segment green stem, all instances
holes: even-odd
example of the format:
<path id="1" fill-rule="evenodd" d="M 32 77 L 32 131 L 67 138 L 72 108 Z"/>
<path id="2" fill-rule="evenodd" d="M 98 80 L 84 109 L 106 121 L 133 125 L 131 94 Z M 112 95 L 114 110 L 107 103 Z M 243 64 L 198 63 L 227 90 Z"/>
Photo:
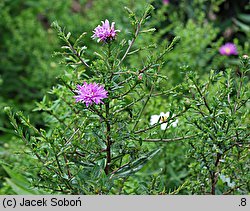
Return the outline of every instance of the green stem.
<path id="1" fill-rule="evenodd" d="M 107 152 L 106 157 L 106 165 L 104 170 L 106 174 L 107 175 L 108 175 L 110 167 L 111 159 L 111 143 L 112 145 L 110 133 L 111 131 L 111 127 L 110 123 L 108 119 L 109 115 L 109 102 L 107 102 L 105 106 L 106 108 L 106 129 L 107 127 L 106 136 L 106 154 Z"/>
<path id="2" fill-rule="evenodd" d="M 195 137 L 199 135 L 189 135 L 191 136 L 186 136 L 173 138 L 167 139 L 145 139 L 139 140 L 137 141 L 150 142 L 171 142 L 178 141 L 186 139 L 194 138 Z"/>
<path id="3" fill-rule="evenodd" d="M 206 97 L 203 95 L 199 87 L 194 80 L 193 82 L 200 96 L 203 100 L 204 103 L 210 114 L 212 114 L 212 111 L 209 105 L 208 104 Z"/>
<path id="4" fill-rule="evenodd" d="M 88 68 L 90 68 L 90 67 L 81 57 L 75 49 L 71 44 L 67 38 L 65 36 L 65 41 L 66 41 L 72 53 L 79 59 L 82 64 Z"/>
<path id="5" fill-rule="evenodd" d="M 216 183 L 217 185 L 218 180 L 218 176 L 219 172 L 218 167 L 220 163 L 220 159 L 222 155 L 223 154 L 217 153 L 217 155 L 215 163 L 215 169 L 212 174 L 211 181 L 211 194 L 214 195 L 215 195 Z"/>
<path id="6" fill-rule="evenodd" d="M 166 121 L 161 122 L 153 125 L 149 127 L 135 131 L 134 134 L 136 134 L 143 133 L 156 127 L 162 124 L 169 122 L 175 118 L 181 115 L 186 112 L 186 109 L 182 111 L 178 114 L 171 118 Z"/>
<path id="7" fill-rule="evenodd" d="M 151 97 L 154 87 L 154 84 L 151 88 L 150 92 L 147 99 L 146 100 L 140 112 L 134 125 L 132 131 L 134 131 L 136 127 L 139 122 L 141 116 L 148 102 Z"/>
<path id="8" fill-rule="evenodd" d="M 127 49 L 122 58 L 119 62 L 117 66 L 121 66 L 120 65 L 127 56 L 136 39 L 138 37 L 141 26 L 143 19 L 141 19 L 137 26 L 135 33 L 135 34 Z"/>

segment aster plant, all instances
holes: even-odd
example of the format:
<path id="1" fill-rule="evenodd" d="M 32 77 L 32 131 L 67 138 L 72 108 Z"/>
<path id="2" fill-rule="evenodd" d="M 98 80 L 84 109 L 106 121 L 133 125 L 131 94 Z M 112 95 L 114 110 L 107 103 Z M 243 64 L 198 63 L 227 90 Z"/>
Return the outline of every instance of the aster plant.
<path id="1" fill-rule="evenodd" d="M 161 44 L 153 43 L 139 47 L 135 45 L 138 39 L 143 39 L 144 35 L 154 33 L 155 28 L 147 28 L 147 22 L 153 9 L 150 4 L 142 15 L 138 15 L 129 9 L 125 8 L 129 15 L 131 26 L 132 35 L 120 40 L 116 33 L 126 30 L 115 29 L 115 23 L 106 20 L 94 29 L 92 37 L 94 42 L 100 50 L 92 55 L 94 59 L 90 59 L 86 53 L 87 48 L 84 44 L 84 37 L 89 35 L 84 33 L 72 43 L 73 38 L 60 27 L 56 21 L 52 25 L 57 31 L 59 37 L 65 44 L 57 55 L 63 56 L 63 62 L 67 67 L 64 74 L 58 78 L 58 85 L 51 90 L 48 96 L 44 97 L 35 110 L 42 112 L 45 116 L 47 128 L 37 128 L 20 112 L 12 113 L 10 109 L 6 109 L 17 134 L 26 144 L 36 157 L 40 168 L 39 180 L 34 180 L 33 185 L 53 192 L 76 194 L 127 194 L 127 183 L 132 177 L 152 160 L 163 153 L 168 143 L 179 143 L 188 146 L 194 159 L 190 164 L 194 170 L 190 174 L 196 171 L 188 185 L 185 181 L 173 194 L 185 188 L 193 191 L 202 185 L 194 183 L 199 177 L 206 187 L 203 193 L 215 194 L 219 179 L 221 159 L 225 159 L 224 168 L 233 160 L 226 160 L 235 149 L 239 151 L 242 164 L 245 160 L 247 140 L 246 125 L 244 121 L 244 107 L 249 98 L 243 85 L 247 82 L 245 76 L 249 68 L 247 58 L 244 62 L 241 77 L 233 84 L 231 74 L 221 76 L 222 83 L 212 73 L 207 83 L 203 84 L 191 73 L 187 74 L 187 80 L 182 84 L 166 89 L 164 85 L 168 82 L 168 77 L 161 72 L 168 54 L 179 41 L 178 36 L 172 40 L 164 40 Z M 170 191 L 164 182 L 164 172 L 159 172 L 160 182 L 155 184 L 156 178 L 152 178 L 152 185 L 145 187 L 145 194 L 164 194 Z M 214 96 L 220 96 L 219 100 L 209 95 L 211 84 L 224 84 L 224 89 L 217 88 Z M 164 105 L 165 109 L 158 115 L 151 109 L 157 101 Z M 244 172 L 239 169 L 239 176 L 235 176 L 238 182 L 235 186 L 222 191 L 230 191 L 243 183 L 239 177 L 245 178 Z M 130 63 L 131 58 L 140 58 L 141 63 Z M 142 51 L 146 51 L 146 56 L 141 58 L 137 55 Z M 205 166 L 206 170 L 199 171 L 199 165 Z M 229 172 L 223 171 L 224 178 L 228 176 Z M 237 83 L 239 91 L 233 91 Z M 226 118 L 229 113 L 232 118 Z"/>
<path id="2" fill-rule="evenodd" d="M 166 90 L 161 87 L 161 81 L 167 81 L 167 77 L 160 74 L 165 55 L 172 50 L 179 38 L 175 38 L 172 42 L 165 41 L 162 46 L 150 45 L 145 47 L 144 50 L 157 52 L 153 58 L 144 58 L 140 66 L 128 65 L 129 56 L 136 56 L 140 49 L 134 49 L 134 44 L 139 37 L 147 33 L 152 33 L 154 28 L 144 29 L 146 21 L 149 17 L 153 7 L 149 5 L 140 18 L 128 8 L 125 9 L 129 14 L 134 33 L 128 40 L 117 40 L 117 33 L 121 31 L 115 28 L 115 21 L 110 24 L 108 20 L 102 21 L 102 25 L 97 26 L 93 31 L 92 40 L 102 49 L 94 54 L 98 57 L 93 61 L 89 61 L 85 56 L 86 46 L 81 46 L 87 33 L 82 34 L 73 44 L 70 40 L 72 34 L 66 33 L 55 21 L 54 26 L 65 45 L 61 48 L 65 51 L 57 53 L 65 58 L 64 63 L 69 67 L 66 74 L 59 78 L 60 85 L 49 93 L 57 96 L 59 100 L 57 105 L 51 102 L 45 97 L 42 102 L 37 104 L 37 110 L 45 112 L 50 116 L 48 124 L 51 132 L 49 136 L 42 130 L 38 130 L 30 124 L 28 120 L 21 113 L 17 114 L 23 123 L 42 140 L 35 150 L 41 163 L 51 163 L 43 169 L 47 176 L 49 170 L 52 180 L 60 180 L 58 187 L 62 192 L 66 190 L 76 194 L 83 193 L 89 193 L 93 187 L 89 182 L 95 179 L 102 183 L 95 193 L 107 193 L 111 191 L 115 181 L 125 182 L 129 177 L 139 170 L 151 159 L 160 152 L 160 148 L 150 148 L 146 145 L 142 145 L 142 142 L 169 142 L 173 138 L 167 137 L 168 127 L 158 136 L 153 131 L 161 132 L 159 126 L 174 123 L 179 115 L 185 112 L 185 108 L 180 106 L 174 113 L 171 110 L 163 120 L 152 125 L 150 123 L 150 116 L 144 119 L 145 111 L 151 99 L 169 95 L 173 90 Z M 30 147 L 31 141 L 25 135 L 23 139 Z M 46 149 L 41 155 L 40 148 Z M 19 128 L 15 121 L 13 127 Z M 118 185 L 113 191 L 119 190 Z M 188 138 L 183 135 L 182 139 Z M 10 115 L 14 122 L 14 117 Z M 135 150 L 139 152 L 134 154 Z"/>

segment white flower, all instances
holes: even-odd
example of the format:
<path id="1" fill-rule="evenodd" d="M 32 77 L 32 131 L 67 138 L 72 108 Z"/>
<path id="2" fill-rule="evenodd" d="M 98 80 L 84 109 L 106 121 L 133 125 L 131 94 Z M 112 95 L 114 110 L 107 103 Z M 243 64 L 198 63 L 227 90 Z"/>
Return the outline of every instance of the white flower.
<path id="1" fill-rule="evenodd" d="M 158 123 L 162 123 L 161 126 L 161 130 L 165 130 L 168 125 L 168 124 L 173 127 L 176 127 L 178 123 L 178 119 L 177 119 L 174 121 L 163 123 L 161 122 L 167 121 L 167 118 L 169 118 L 170 112 L 165 112 L 167 113 L 161 112 L 160 115 L 152 115 L 150 121 L 150 125 L 153 125 Z"/>

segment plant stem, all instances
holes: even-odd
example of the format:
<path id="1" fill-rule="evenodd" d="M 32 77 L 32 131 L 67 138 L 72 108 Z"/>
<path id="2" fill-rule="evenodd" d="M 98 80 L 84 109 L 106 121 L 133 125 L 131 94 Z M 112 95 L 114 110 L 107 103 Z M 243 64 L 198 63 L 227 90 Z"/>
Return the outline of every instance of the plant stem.
<path id="1" fill-rule="evenodd" d="M 136 134 L 143 133 L 156 127 L 160 125 L 168 122 L 181 115 L 186 112 L 186 109 L 182 111 L 181 112 L 173 117 L 168 119 L 165 121 L 158 123 L 155 124 L 146 128 L 135 131 L 134 134 Z"/>
<path id="2" fill-rule="evenodd" d="M 151 88 L 150 92 L 147 99 L 146 100 L 142 108 L 139 113 L 136 121 L 133 127 L 132 131 L 134 131 L 136 127 L 139 122 L 141 116 L 148 102 L 151 97 L 154 87 L 154 84 Z"/>
<path id="3" fill-rule="evenodd" d="M 218 168 L 220 161 L 220 159 L 222 155 L 223 154 L 217 153 L 217 155 L 215 163 L 215 170 L 212 174 L 211 179 L 211 194 L 214 195 L 215 195 L 215 191 L 216 185 L 218 181 L 219 172 L 217 168 Z"/>
<path id="4" fill-rule="evenodd" d="M 223 193 L 223 195 L 228 195 L 232 192 L 243 186 L 243 184 L 236 186 Z"/>
<path id="5" fill-rule="evenodd" d="M 106 165 L 104 170 L 106 174 L 107 176 L 109 172 L 109 169 L 111 161 L 111 143 L 112 145 L 110 134 L 111 128 L 110 123 L 108 119 L 109 113 L 109 102 L 107 102 L 106 105 L 106 129 L 107 127 L 106 136 L 106 147 L 107 145 L 106 151 L 107 155 L 106 153 Z"/>
<path id="6" fill-rule="evenodd" d="M 68 161 L 66 156 L 65 153 L 63 155 L 65 163 L 66 166 L 69 179 L 73 178 L 72 177 L 70 170 Z"/>
<path id="7" fill-rule="evenodd" d="M 200 96 L 203 100 L 204 104 L 208 110 L 211 115 L 212 113 L 212 111 L 208 104 L 206 97 L 202 94 L 202 92 L 199 87 L 194 80 L 193 82 Z"/>
<path id="8" fill-rule="evenodd" d="M 143 95 L 143 96 L 138 99 L 137 99 L 131 103 L 130 103 L 127 105 L 118 110 L 117 110 L 113 113 L 116 114 L 124 110 L 125 110 L 133 105 L 138 102 L 142 100 L 143 98 L 147 97 L 147 95 Z"/>
<path id="9" fill-rule="evenodd" d="M 170 142 L 179 141 L 181 140 L 193 138 L 197 136 L 198 135 L 189 135 L 191 136 L 186 136 L 173 138 L 167 139 L 145 139 L 139 140 L 137 141 L 150 142 Z"/>
<path id="10" fill-rule="evenodd" d="M 119 62 L 117 66 L 119 66 L 121 64 L 128 54 L 136 39 L 139 33 L 141 26 L 141 24 L 143 20 L 142 18 L 141 20 L 138 24 L 136 29 L 135 34 L 126 51 L 122 58 Z"/>
<path id="11" fill-rule="evenodd" d="M 90 68 L 90 67 L 81 57 L 75 49 L 71 44 L 69 41 L 70 40 L 65 39 L 67 40 L 67 43 L 73 54 L 80 60 L 82 64 L 88 68 Z"/>

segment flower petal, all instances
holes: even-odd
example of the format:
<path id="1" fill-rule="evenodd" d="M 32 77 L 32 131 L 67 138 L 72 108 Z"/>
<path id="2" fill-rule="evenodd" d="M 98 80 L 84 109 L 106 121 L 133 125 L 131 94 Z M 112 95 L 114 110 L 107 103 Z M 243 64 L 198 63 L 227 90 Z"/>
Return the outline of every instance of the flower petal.
<path id="1" fill-rule="evenodd" d="M 152 115 L 150 121 L 150 125 L 154 125 L 154 124 L 158 123 L 160 116 L 158 115 Z"/>

